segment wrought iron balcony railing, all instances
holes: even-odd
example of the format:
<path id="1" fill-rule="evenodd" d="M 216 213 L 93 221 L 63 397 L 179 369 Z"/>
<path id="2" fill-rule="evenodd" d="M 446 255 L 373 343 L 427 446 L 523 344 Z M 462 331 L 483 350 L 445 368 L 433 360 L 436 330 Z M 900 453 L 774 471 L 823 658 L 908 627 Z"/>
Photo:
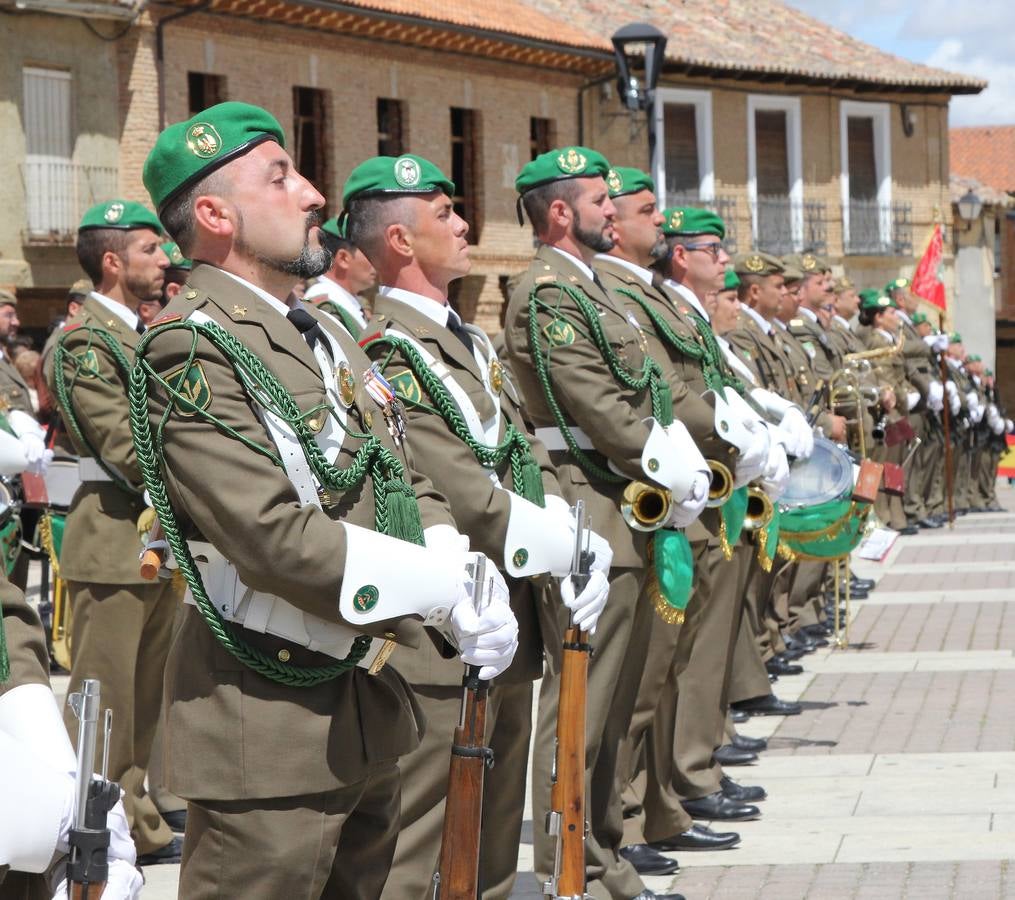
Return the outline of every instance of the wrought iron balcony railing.
<path id="1" fill-rule="evenodd" d="M 763 252 L 779 255 L 807 251 L 823 254 L 827 252 L 827 205 L 824 201 L 810 200 L 798 201 L 785 196 L 762 195 L 751 203 L 752 247 Z"/>
<path id="2" fill-rule="evenodd" d="M 63 159 L 28 159 L 23 163 L 22 170 L 25 193 L 26 219 L 25 240 L 31 243 L 63 242 L 72 238 L 83 214 L 90 205 L 115 197 L 117 187 L 117 167 L 89 166 L 73 163 Z"/>
<path id="3" fill-rule="evenodd" d="M 848 206 L 843 207 L 843 246 L 845 255 L 905 256 L 913 256 L 913 234 L 912 205 L 908 203 L 883 203 L 876 200 L 863 200 L 851 199 Z"/>

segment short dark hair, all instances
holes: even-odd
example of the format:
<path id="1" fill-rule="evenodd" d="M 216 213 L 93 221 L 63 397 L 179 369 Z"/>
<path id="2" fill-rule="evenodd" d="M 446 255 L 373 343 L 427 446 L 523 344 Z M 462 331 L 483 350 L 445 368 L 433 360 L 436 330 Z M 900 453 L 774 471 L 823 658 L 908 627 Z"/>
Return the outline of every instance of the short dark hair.
<path id="1" fill-rule="evenodd" d="M 348 211 L 347 233 L 350 244 L 361 249 L 368 258 L 373 259 L 379 254 L 384 231 L 390 224 L 401 223 L 411 226 L 413 215 L 408 212 L 409 206 L 400 202 L 408 195 L 396 195 L 392 196 L 374 195 L 351 200 Z"/>
<path id="2" fill-rule="evenodd" d="M 195 238 L 194 203 L 199 196 L 209 194 L 222 194 L 225 180 L 218 171 L 214 171 L 167 202 L 160 212 L 160 218 L 168 234 L 177 244 L 185 257 L 192 256 Z"/>
<path id="3" fill-rule="evenodd" d="M 550 182 L 531 189 L 522 195 L 522 203 L 526 213 L 537 235 L 545 232 L 549 224 L 548 220 L 549 206 L 558 199 L 564 201 L 572 210 L 580 192 L 580 186 L 576 178 L 569 178 Z"/>
<path id="4" fill-rule="evenodd" d="M 91 228 L 78 232 L 76 250 L 79 264 L 95 286 L 103 280 L 102 260 L 105 252 L 112 252 L 122 259 L 130 242 L 132 231 L 127 229 L 105 228 Z"/>
<path id="5" fill-rule="evenodd" d="M 737 289 L 738 299 L 743 302 L 747 296 L 752 285 L 762 285 L 765 276 L 755 274 L 736 272 L 740 280 L 740 284 Z"/>
<path id="6" fill-rule="evenodd" d="M 869 327 L 873 325 L 876 317 L 879 312 L 883 312 L 889 307 L 869 307 L 867 308 L 860 308 L 858 312 L 858 320 L 860 324 Z"/>

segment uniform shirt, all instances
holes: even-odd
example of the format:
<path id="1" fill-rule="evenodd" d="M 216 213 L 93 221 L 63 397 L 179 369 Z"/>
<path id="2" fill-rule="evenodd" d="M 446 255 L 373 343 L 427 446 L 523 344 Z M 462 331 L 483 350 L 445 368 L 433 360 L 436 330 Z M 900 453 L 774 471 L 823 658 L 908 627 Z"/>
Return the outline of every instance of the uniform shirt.
<path id="1" fill-rule="evenodd" d="M 324 274 L 316 283 L 308 288 L 304 297 L 305 302 L 320 306 L 327 310 L 329 303 L 345 311 L 358 325 L 362 329 L 367 327 L 367 320 L 360 299 L 354 295 L 328 276 Z"/>

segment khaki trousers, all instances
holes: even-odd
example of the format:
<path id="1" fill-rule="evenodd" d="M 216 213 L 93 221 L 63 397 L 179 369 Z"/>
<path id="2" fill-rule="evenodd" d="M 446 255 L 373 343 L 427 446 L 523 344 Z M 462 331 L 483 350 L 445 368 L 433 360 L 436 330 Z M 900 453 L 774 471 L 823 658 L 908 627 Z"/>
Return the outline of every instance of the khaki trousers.
<path id="1" fill-rule="evenodd" d="M 178 896 L 187 900 L 353 900 L 377 900 L 381 895 L 395 845 L 399 810 L 399 774 L 394 762 L 381 765 L 366 780 L 334 791 L 300 797 L 236 801 L 190 802 Z"/>
<path id="2" fill-rule="evenodd" d="M 637 614 L 645 571 L 615 568 L 610 573 L 610 596 L 592 639 L 594 651 L 589 667 L 586 740 L 587 814 L 591 830 L 586 841 L 587 891 L 595 897 L 627 900 L 640 894 L 644 886 L 631 864 L 617 855 L 622 835 L 622 810 L 615 779 L 621 742 L 627 736 L 651 632 L 651 617 Z M 543 829 L 549 805 L 560 684 L 559 656 L 551 657 L 541 685 L 533 755 L 532 801 L 534 830 L 534 867 L 539 883 L 548 879 L 553 863 L 554 844 Z"/>
<path id="3" fill-rule="evenodd" d="M 729 680 L 725 698 L 725 706 L 731 703 L 771 694 L 771 684 L 756 640 L 752 632 L 749 618 L 746 613 L 746 599 L 741 616 L 733 654 Z M 753 564 L 748 560 L 746 564 L 748 575 L 753 571 Z M 748 554 L 754 549 L 748 545 Z"/>
<path id="4" fill-rule="evenodd" d="M 173 836 L 144 787 L 163 696 L 163 678 L 173 624 L 179 602 L 178 595 L 170 582 L 123 586 L 68 582 L 69 601 L 73 610 L 72 627 L 72 665 L 68 693 L 78 691 L 84 678 L 100 680 L 102 707 L 113 709 L 108 776 L 125 790 L 124 805 L 139 856 L 169 844 Z M 63 718 L 73 743 L 77 738 L 78 722 L 68 706 Z M 96 766 L 102 758 L 101 728 L 97 737 Z"/>

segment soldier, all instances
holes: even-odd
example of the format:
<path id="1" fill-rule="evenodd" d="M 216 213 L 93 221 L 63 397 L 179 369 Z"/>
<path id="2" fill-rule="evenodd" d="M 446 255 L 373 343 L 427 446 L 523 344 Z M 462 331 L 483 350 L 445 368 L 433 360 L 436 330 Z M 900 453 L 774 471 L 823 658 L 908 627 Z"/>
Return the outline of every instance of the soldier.
<path id="1" fill-rule="evenodd" d="M 377 900 L 385 881 L 398 829 L 398 757 L 417 748 L 423 722 L 410 688 L 386 661 L 398 643 L 416 647 L 424 637 L 420 620 L 443 629 L 485 680 L 506 669 L 517 645 L 517 626 L 498 575 L 485 610 L 473 609 L 469 569 L 475 562 L 433 486 L 409 467 L 404 444 L 396 447 L 383 422 L 396 411 L 385 398 L 372 399 L 362 381 L 370 362 L 343 328 L 327 333 L 301 305 L 285 306 L 295 279 L 320 275 L 331 260 L 320 244 L 317 212 L 326 201 L 293 167 L 279 122 L 259 107 L 227 101 L 162 131 L 144 166 L 144 184 L 184 255 L 201 261 L 157 324 L 142 363 L 148 373 L 146 418 L 160 432 L 157 457 L 143 424 L 137 433 L 149 491 L 188 586 L 188 601 L 166 665 L 165 751 L 167 787 L 190 802 L 179 895 L 189 898 L 323 896 Z"/>
<path id="2" fill-rule="evenodd" d="M 574 516 L 563 499 L 546 450 L 528 434 L 516 393 L 482 329 L 463 323 L 446 299 L 450 282 L 469 273 L 468 225 L 453 209 L 454 184 L 430 161 L 414 156 L 372 158 L 351 171 L 342 196 L 350 233 L 379 274 L 380 285 L 371 321 L 379 330 L 367 336 L 363 345 L 406 408 L 406 444 L 418 466 L 447 498 L 459 529 L 505 573 L 522 638 L 516 659 L 490 690 L 486 725 L 496 764 L 485 779 L 483 816 L 497 835 L 481 842 L 480 882 L 485 900 L 508 897 L 516 874 L 531 727 L 532 683 L 542 676 L 544 643 L 559 644 L 562 635 L 556 624 L 556 593 L 550 605 L 542 597 L 549 576 L 564 578 L 570 571 L 574 546 Z M 448 752 L 460 714 L 462 666 L 457 661 L 441 659 L 431 646 L 401 656 L 396 666 L 416 691 L 429 724 L 423 743 L 399 761 L 402 784 L 400 829 L 391 871 L 382 896 L 394 900 L 420 900 L 433 891 L 432 877 L 438 861 L 448 779 Z M 593 534 L 594 574 L 585 590 L 576 598 L 566 577 L 565 602 L 583 629 L 593 631 L 607 594 L 611 552 L 605 541 Z"/>
<path id="3" fill-rule="evenodd" d="M 735 573 L 728 584 L 719 569 L 728 568 L 719 535 L 721 514 L 717 509 L 685 529 L 694 562 L 695 582 L 681 624 L 654 628 L 618 778 L 626 779 L 642 755 L 641 743 L 651 723 L 653 732 L 646 745 L 645 825 L 639 834 L 637 789 L 630 789 L 625 819 L 625 857 L 643 874 L 664 874 L 655 850 L 726 849 L 740 841 L 736 833 L 717 834 L 692 822 L 680 799 L 695 803 L 695 814 L 702 819 L 746 819 L 758 816 L 758 808 L 743 803 L 745 793 L 760 790 L 741 788 L 725 778 L 712 757 L 724 718 L 721 708 L 722 676 L 741 595 Z M 741 440 L 739 447 L 722 436 L 718 420 L 726 420 L 728 436 L 735 413 L 725 407 L 720 415 L 702 395 L 733 384 L 709 340 L 710 332 L 699 307 L 705 293 L 720 286 L 726 255 L 709 230 L 722 225 L 717 216 L 697 210 L 675 211 L 687 220 L 689 236 L 672 248 L 659 227 L 666 221 L 658 209 L 652 179 L 637 169 L 614 167 L 606 178 L 616 210 L 613 249 L 595 257 L 594 270 L 644 334 L 650 356 L 662 363 L 670 377 L 674 416 L 685 424 L 706 458 L 717 460 L 730 471 L 726 493 L 779 466 L 781 449 L 774 447 L 764 426 L 751 411 L 735 429 Z M 691 278 L 698 291 L 691 306 L 685 298 L 665 293 L 661 277 L 648 267 L 675 252 L 680 247 L 679 271 L 695 273 Z M 693 252 L 710 240 L 713 248 L 699 254 Z M 702 222 L 696 236 L 689 220 Z M 657 799 L 664 792 L 672 802 Z"/>
<path id="4" fill-rule="evenodd" d="M 139 335 L 144 329 L 134 310 L 140 302 L 160 297 L 167 259 L 160 246 L 161 224 L 150 211 L 136 202 L 116 200 L 89 208 L 80 223 L 76 250 L 80 264 L 95 286 L 76 315 L 63 328 L 45 376 L 78 455 L 81 482 L 68 513 L 60 563 L 73 613 L 71 691 L 77 690 L 83 678 L 98 678 L 104 686 L 104 697 L 118 723 L 110 748 L 110 777 L 126 791 L 125 805 L 141 864 L 179 860 L 181 847 L 145 791 L 145 776 L 162 698 L 162 678 L 178 596 L 169 583 L 149 584 L 138 575 L 139 527 L 145 507 L 142 482 L 129 427 L 127 381 Z M 64 716 L 69 732 L 76 732 L 76 720 L 68 710 Z"/>
<path id="5" fill-rule="evenodd" d="M 829 341 L 841 364 L 841 358 L 845 355 L 862 351 L 865 346 L 849 324 L 858 311 L 860 300 L 859 295 L 850 280 L 844 278 L 839 280 L 834 297 L 834 312 L 831 318 L 827 332 Z"/>
<path id="6" fill-rule="evenodd" d="M 327 220 L 321 227 L 323 245 L 333 254 L 333 261 L 329 270 L 307 289 L 304 300 L 317 305 L 341 320 L 352 335 L 358 338 L 367 324 L 367 318 L 359 294 L 373 287 L 377 279 L 377 274 L 371 262 L 358 247 L 346 237 L 346 221 L 339 222 L 338 217 Z"/>
<path id="7" fill-rule="evenodd" d="M 948 343 L 946 359 L 951 381 L 955 384 L 957 405 L 953 400 L 954 417 L 953 440 L 957 444 L 953 453 L 953 495 L 955 515 L 966 515 L 971 505 L 971 458 L 974 442 L 974 431 L 986 411 L 980 406 L 980 398 L 972 378 L 965 365 L 966 353 L 961 334 L 954 332 L 947 334 Z"/>
<path id="8" fill-rule="evenodd" d="M 826 326 L 821 322 L 821 317 L 829 318 L 834 305 L 827 263 L 810 252 L 797 257 L 784 259 L 784 263 L 798 270 L 802 276 L 796 284 L 795 298 L 798 302 L 795 315 L 785 320 L 790 334 L 798 340 L 810 358 L 811 366 L 817 378 L 828 381 L 837 367 L 835 352 L 826 333 Z"/>
<path id="9" fill-rule="evenodd" d="M 999 392 L 992 369 L 986 368 L 983 373 L 984 385 L 989 404 L 987 414 L 990 433 L 987 450 L 984 454 L 979 483 L 981 494 L 984 498 L 984 511 L 999 512 L 1003 511 L 996 494 L 997 472 L 1000 459 L 1007 449 L 1006 435 L 1015 431 L 1012 420 L 1007 418 L 1007 413 Z"/>
<path id="10" fill-rule="evenodd" d="M 10 358 L 6 347 L 17 334 L 20 323 L 17 313 L 17 298 L 13 292 L 0 288 L 0 407 L 17 410 L 34 415 L 28 386 Z"/>
<path id="11" fill-rule="evenodd" d="M 638 602 L 648 568 L 646 534 L 628 526 L 619 509 L 625 487 L 631 480 L 644 482 L 650 490 L 669 492 L 671 507 L 663 525 L 680 528 L 696 518 L 706 502 L 709 479 L 707 466 L 684 427 L 672 419 L 672 404 L 660 365 L 647 354 L 644 334 L 603 286 L 590 266 L 596 253 L 610 251 L 615 210 L 605 179 L 610 167 L 602 154 L 580 146 L 543 153 L 521 170 L 515 185 L 539 243 L 535 258 L 513 291 L 506 318 L 506 348 L 529 416 L 558 469 L 558 479 L 568 503 L 584 498 L 593 523 L 614 549 L 609 602 L 604 610 L 589 671 L 586 768 L 590 779 L 586 857 L 590 893 L 615 898 L 650 897 L 632 865 L 618 855 L 623 832 L 622 810 L 616 778 L 619 751 L 628 731 L 653 623 L 652 607 Z M 544 822 L 550 788 L 560 669 L 554 660 L 542 682 L 536 730 L 533 766 L 533 821 Z M 553 843 L 537 826 L 534 837 L 535 871 L 545 877 L 552 868 Z"/>

